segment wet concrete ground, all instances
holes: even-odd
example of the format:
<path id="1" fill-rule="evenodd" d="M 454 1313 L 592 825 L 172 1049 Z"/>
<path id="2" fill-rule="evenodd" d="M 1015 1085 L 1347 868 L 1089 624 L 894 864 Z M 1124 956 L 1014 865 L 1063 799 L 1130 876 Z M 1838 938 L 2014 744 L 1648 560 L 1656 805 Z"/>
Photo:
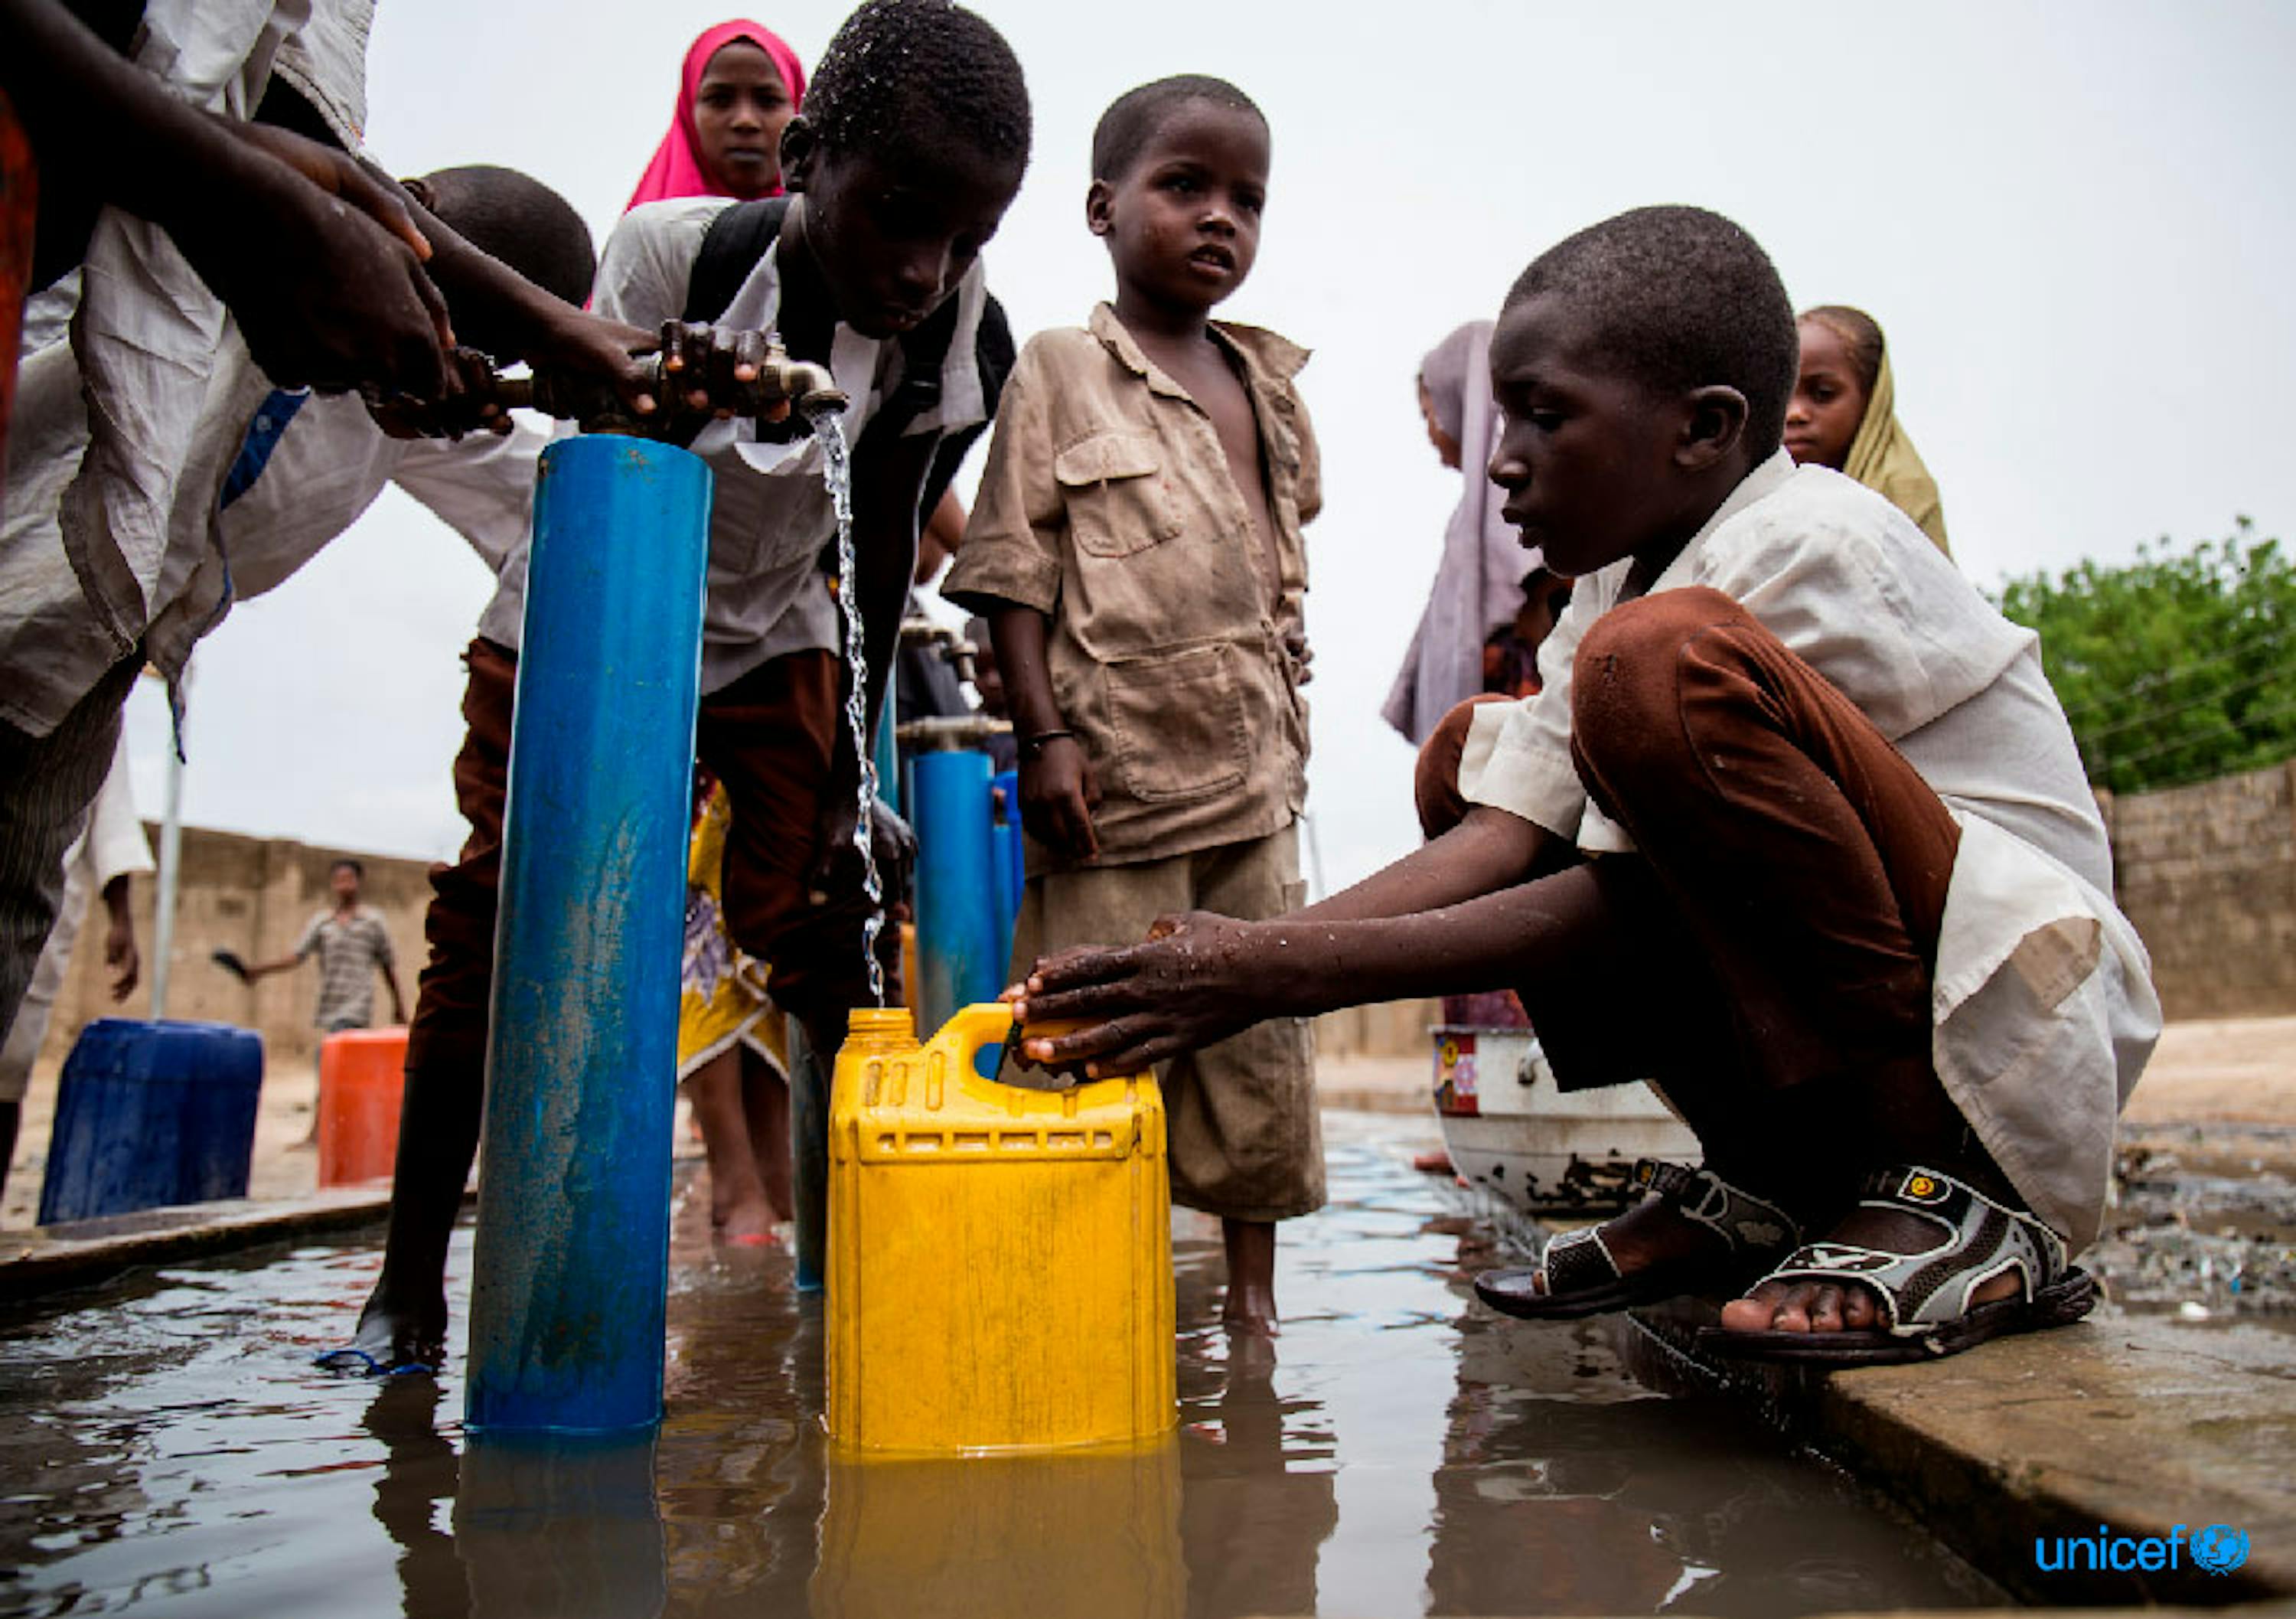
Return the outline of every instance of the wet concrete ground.
<path id="1" fill-rule="evenodd" d="M 1218 1328 L 1217 1231 L 1191 1222 L 1178 1241 L 1182 1433 L 1145 1455 L 857 1467 L 831 1459 L 818 1426 L 819 1311 L 793 1294 L 781 1253 L 710 1249 L 696 1198 L 681 1209 L 674 1262 L 668 1423 L 653 1445 L 539 1454 L 465 1442 L 458 1379 L 339 1382 L 304 1365 L 350 1320 L 374 1273 L 373 1247 L 314 1245 L 274 1257 L 160 1270 L 99 1294 L 0 1319 L 0 1612 L 464 1615 L 1118 1615 L 1605 1613 L 1778 1614 L 1982 1605 L 2000 1593 L 1923 1533 L 1867 1501 L 1844 1475 L 1794 1453 L 1734 1402 L 1654 1395 L 1623 1375 L 1607 1327 L 1505 1324 L 1471 1304 L 1464 1278 L 1489 1260 L 1487 1232 L 1406 1161 L 1432 1135 L 1395 1121 L 1330 1114 L 1332 1207 L 1285 1229 L 1280 1280 L 1287 1328 L 1275 1345 L 1232 1344 Z M 884 1375 L 931 1378 L 930 1364 Z"/>

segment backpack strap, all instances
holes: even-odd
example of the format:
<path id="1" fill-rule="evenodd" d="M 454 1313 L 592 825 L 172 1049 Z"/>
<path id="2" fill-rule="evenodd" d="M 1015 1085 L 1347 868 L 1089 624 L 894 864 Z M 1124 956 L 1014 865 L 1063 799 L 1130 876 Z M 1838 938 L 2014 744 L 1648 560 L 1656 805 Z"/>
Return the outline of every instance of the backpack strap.
<path id="1" fill-rule="evenodd" d="M 986 432 L 997 410 L 1002 390 L 1015 364 L 1016 349 L 1006 316 L 999 301 L 990 293 L 982 312 L 976 345 L 976 357 L 983 390 L 984 420 L 965 428 L 943 432 L 921 494 L 921 521 L 928 521 L 974 442 Z"/>
<path id="2" fill-rule="evenodd" d="M 738 202 L 719 212 L 710 222 L 689 274 L 687 297 L 681 318 L 688 322 L 714 323 L 728 308 L 754 267 L 779 234 L 791 202 L 786 195 Z"/>
<path id="3" fill-rule="evenodd" d="M 783 196 L 734 203 L 717 215 L 708 226 L 690 273 L 683 320 L 709 323 L 722 316 L 783 227 L 791 200 Z M 873 416 L 865 433 L 881 440 L 898 438 L 912 422 L 939 404 L 944 371 L 958 320 L 958 300 L 947 299 L 931 318 L 901 338 L 902 380 Z M 1013 367 L 1017 351 L 1005 312 L 992 293 L 986 300 L 974 347 L 988 415 L 993 417 L 1004 385 Z M 987 428 L 985 422 L 940 436 L 920 494 L 920 523 L 929 516 L 953 480 L 967 451 Z M 783 336 L 796 352 L 801 335 L 784 329 Z M 794 416 L 786 431 L 806 431 Z"/>

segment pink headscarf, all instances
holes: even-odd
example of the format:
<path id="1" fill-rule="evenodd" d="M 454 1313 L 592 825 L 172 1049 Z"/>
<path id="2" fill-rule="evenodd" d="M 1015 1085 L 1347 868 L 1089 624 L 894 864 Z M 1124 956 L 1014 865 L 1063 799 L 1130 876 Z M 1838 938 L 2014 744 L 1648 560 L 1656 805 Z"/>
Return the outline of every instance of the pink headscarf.
<path id="1" fill-rule="evenodd" d="M 663 199 L 727 194 L 709 181 L 699 160 L 694 107 L 701 79 L 712 56 L 729 41 L 744 38 L 766 51 L 780 75 L 793 106 L 801 105 L 805 88 L 805 74 L 795 53 L 774 33 L 754 21 L 739 19 L 716 25 L 701 35 L 686 52 L 674 119 L 625 209 Z"/>

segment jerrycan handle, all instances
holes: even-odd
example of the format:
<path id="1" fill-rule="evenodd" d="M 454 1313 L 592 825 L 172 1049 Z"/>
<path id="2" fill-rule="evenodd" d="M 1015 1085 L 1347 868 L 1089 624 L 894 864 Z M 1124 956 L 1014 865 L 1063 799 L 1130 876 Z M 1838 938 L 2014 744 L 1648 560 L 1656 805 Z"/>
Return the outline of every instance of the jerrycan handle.
<path id="1" fill-rule="evenodd" d="M 972 1004 L 958 1009 L 943 1026 L 938 1038 L 955 1040 L 956 1050 L 955 1055 L 963 1066 L 970 1068 L 983 1048 L 1002 1042 L 1016 1032 L 1010 1006 L 1001 1001 Z"/>
<path id="2" fill-rule="evenodd" d="M 1013 1020 L 1010 1005 L 1001 1002 L 971 1005 L 955 1013 L 935 1039 L 955 1040 L 955 1056 L 961 1070 L 978 1073 L 977 1058 L 983 1047 L 1002 1043 L 1003 1052 L 992 1081 L 1031 1090 L 1071 1090 L 1083 1081 L 1080 1075 L 1029 1069 L 1021 1064 L 1016 1043 L 1022 1031 Z M 1028 1031 L 1034 1034 L 1064 1034 L 1085 1025 L 1076 1022 L 1037 1022 L 1028 1024 Z"/>

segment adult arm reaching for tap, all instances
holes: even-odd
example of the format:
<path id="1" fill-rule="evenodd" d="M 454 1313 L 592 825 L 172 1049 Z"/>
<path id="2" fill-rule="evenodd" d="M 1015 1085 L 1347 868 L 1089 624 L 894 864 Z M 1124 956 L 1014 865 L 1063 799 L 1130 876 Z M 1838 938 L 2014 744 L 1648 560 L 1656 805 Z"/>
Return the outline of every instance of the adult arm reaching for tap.
<path id="1" fill-rule="evenodd" d="M 456 308 L 504 351 L 495 360 L 522 360 L 573 390 L 589 390 L 615 399 L 620 409 L 641 420 L 662 415 L 654 370 L 639 359 L 662 348 L 668 335 L 593 314 L 551 292 L 468 239 L 439 216 L 447 209 L 431 187 L 448 182 L 454 172 L 402 181 L 342 150 L 275 125 L 247 125 L 243 136 L 332 195 L 378 193 L 426 244 L 428 274 Z M 507 431 L 508 416 L 484 399 L 483 376 L 465 356 L 450 356 L 439 430 L 465 431 L 481 425 Z M 726 381 L 718 382 L 721 398 L 729 393 Z"/>
<path id="2" fill-rule="evenodd" d="M 399 199 L 359 170 L 332 193 L 315 185 L 235 124 L 191 106 L 118 54 L 54 0 L 15 0 L 0 9 L 0 84 L 29 133 L 45 187 L 78 189 L 163 227 L 216 295 L 232 308 L 257 359 L 277 383 L 340 390 L 364 385 L 427 399 L 449 385 L 443 352 L 453 345 L 445 301 L 422 267 L 434 250 Z"/>

